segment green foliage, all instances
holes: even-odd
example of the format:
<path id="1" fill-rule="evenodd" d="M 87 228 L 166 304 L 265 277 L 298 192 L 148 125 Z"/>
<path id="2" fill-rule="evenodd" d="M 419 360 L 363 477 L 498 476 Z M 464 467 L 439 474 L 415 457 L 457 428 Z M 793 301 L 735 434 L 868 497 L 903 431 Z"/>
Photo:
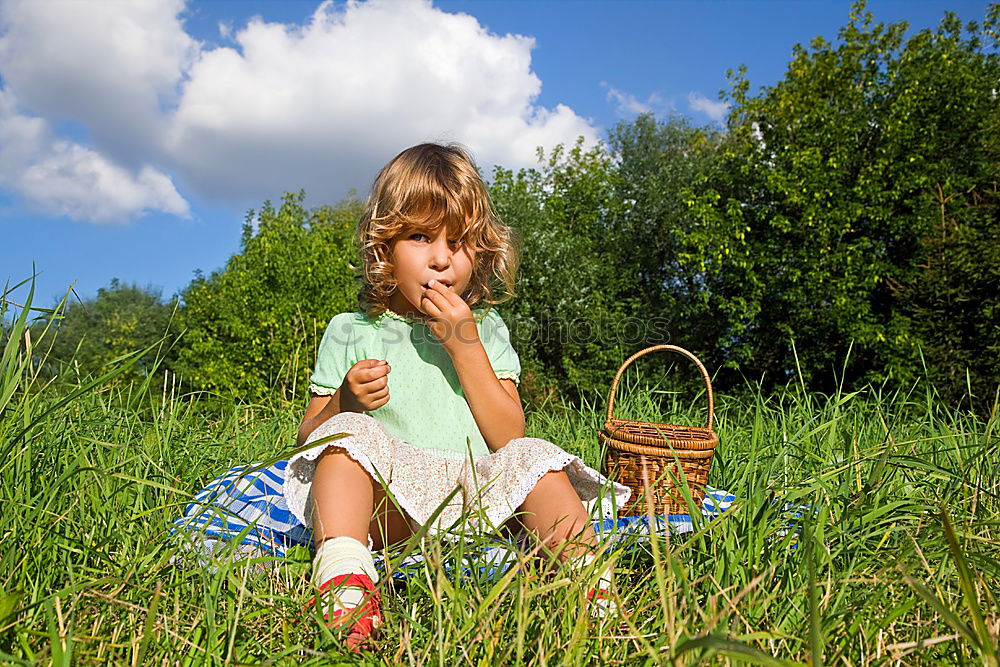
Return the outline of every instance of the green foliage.
<path id="1" fill-rule="evenodd" d="M 43 379 L 50 379 L 58 374 L 67 374 L 77 377 L 93 375 L 113 361 L 140 350 L 147 350 L 136 362 L 119 374 L 119 380 L 126 382 L 145 379 L 152 374 L 151 382 L 158 383 L 165 371 L 176 358 L 175 344 L 178 334 L 175 317 L 178 305 L 176 297 L 163 302 L 161 290 L 151 286 L 143 288 L 133 284 L 124 284 L 114 278 L 109 286 L 98 290 L 96 297 L 80 301 L 68 302 L 64 309 L 57 308 L 31 326 L 31 335 L 37 341 L 42 341 L 41 331 L 53 324 L 58 335 L 47 337 L 47 345 L 36 344 L 35 355 L 44 355 L 39 376 Z"/>
<path id="2" fill-rule="evenodd" d="M 12 290 L 6 284 L 0 304 L 0 347 L 2 351 L 0 374 L 0 419 L 4 416 L 5 411 L 28 373 L 26 372 L 31 363 L 32 356 L 30 329 L 27 323 L 27 319 L 34 294 L 34 284 L 32 280 L 26 300 L 15 317 L 8 324 L 7 317 L 10 303 L 6 297 Z M 23 353 L 21 347 L 23 338 L 25 348 Z"/>
<path id="3" fill-rule="evenodd" d="M 358 307 L 349 264 L 358 265 L 352 236 L 360 213 L 360 203 L 352 197 L 332 206 L 307 211 L 303 206 L 304 193 L 293 194 L 287 193 L 277 211 L 267 202 L 257 215 L 249 211 L 244 226 L 240 252 L 231 256 L 224 269 L 212 273 L 209 277 L 199 276 L 184 290 L 181 323 L 185 331 L 178 367 L 183 381 L 190 387 L 235 395 L 244 401 L 259 401 L 277 393 L 287 398 L 302 397 L 325 326 L 334 314 Z"/>
<path id="4" fill-rule="evenodd" d="M 943 203 L 937 232 L 923 239 L 924 259 L 916 278 L 899 291 L 901 306 L 912 312 L 913 330 L 921 341 L 924 355 L 928 362 L 928 374 L 943 391 L 946 398 L 954 401 L 964 393 L 970 393 L 988 404 L 995 398 L 1000 377 L 1000 194 L 996 190 L 956 193 Z"/>
<path id="5" fill-rule="evenodd" d="M 685 234 L 688 249 L 679 259 L 688 266 L 701 265 L 705 283 L 704 298 L 720 319 L 719 332 L 709 346 L 719 352 L 714 361 L 779 382 L 797 367 L 789 341 L 795 339 L 800 372 L 815 386 L 826 387 L 834 380 L 831 371 L 853 344 L 847 378 L 913 380 L 920 366 L 921 332 L 940 327 L 956 328 L 974 320 L 970 302 L 953 310 L 949 322 L 921 320 L 933 311 L 913 311 L 899 293 L 909 289 L 925 295 L 939 289 L 926 267 L 927 252 L 936 252 L 933 236 L 940 233 L 938 195 L 991 190 L 996 176 L 995 157 L 987 150 L 997 111 L 997 54 L 983 52 L 983 41 L 996 26 L 996 7 L 983 28 L 971 23 L 964 32 L 955 15 L 947 14 L 936 32 L 925 30 L 904 41 L 905 24 L 877 25 L 859 3 L 835 45 L 816 38 L 807 49 L 797 45 L 784 80 L 752 97 L 743 69 L 733 76 L 729 130 L 712 167 L 687 190 L 695 225 Z M 975 236 L 982 242 L 995 243 L 995 232 Z M 950 364 L 954 359 L 938 357 L 931 363 Z"/>
<path id="6" fill-rule="evenodd" d="M 762 378 L 766 388 L 797 374 L 814 389 L 829 390 L 840 381 L 910 383 L 925 367 L 951 401 L 971 392 L 988 402 L 1000 379 L 997 365 L 998 325 L 996 186 L 1000 176 L 1000 117 L 996 87 L 1000 72 L 995 46 L 1000 6 L 992 6 L 983 25 L 963 25 L 947 13 L 936 31 L 924 30 L 904 40 L 907 24 L 877 25 L 859 3 L 834 44 L 818 38 L 807 47 L 797 46 L 784 79 L 752 96 L 744 70 L 733 75 L 727 132 L 692 127 L 675 117 L 659 122 L 647 114 L 611 130 L 608 143 L 589 150 L 556 148 L 539 169 L 496 172 L 492 193 L 502 217 L 521 232 L 524 248 L 518 296 L 508 309 L 517 317 L 514 340 L 526 361 L 528 396 L 560 395 L 573 400 L 605 389 L 622 358 L 645 345 L 668 340 L 694 350 L 715 371 L 720 386 L 735 386 L 745 377 Z M 628 338 L 624 331 L 644 325 L 647 336 Z"/>
<path id="7" fill-rule="evenodd" d="M 678 237 L 693 224 L 682 192 L 703 170 L 707 159 L 714 151 L 719 140 L 718 133 L 706 128 L 693 128 L 683 118 L 673 117 L 659 124 L 651 114 L 643 114 L 630 123 L 620 122 L 610 133 L 610 147 L 616 167 L 615 196 L 622 204 L 621 216 L 614 224 L 615 246 L 625 249 L 624 257 L 631 261 L 641 280 L 642 301 L 659 311 L 675 312 L 676 307 L 685 308 L 697 300 L 701 287 L 698 273 L 677 259 L 684 247 L 678 247 Z M 677 323 L 692 324 L 690 317 L 678 318 Z"/>
<path id="8" fill-rule="evenodd" d="M 711 361 L 716 350 L 709 344 L 719 335 L 720 318 L 707 306 L 704 267 L 691 259 L 688 237 L 699 223 L 692 215 L 685 196 L 686 190 L 709 167 L 722 139 L 719 133 L 709 128 L 694 128 L 681 118 L 671 118 L 659 123 L 650 115 L 642 115 L 630 123 L 620 123 L 610 134 L 610 145 L 617 170 L 617 198 L 625 204 L 621 218 L 614 224 L 618 238 L 615 245 L 625 251 L 618 263 L 624 267 L 629 259 L 639 280 L 637 318 L 655 322 L 664 335 L 658 342 L 669 342 L 689 349 L 702 358 Z M 697 384 L 697 373 L 686 372 L 670 382 L 677 384 Z M 633 344 L 631 352 L 638 351 L 639 345 Z"/>
<path id="9" fill-rule="evenodd" d="M 580 141 L 568 151 L 558 145 L 538 169 L 521 169 L 517 174 L 498 167 L 490 192 L 500 217 L 515 229 L 523 246 L 516 299 L 503 309 L 523 365 L 525 398 L 532 403 L 550 398 L 577 400 L 594 392 L 606 393 L 613 371 L 636 346 L 665 336 L 663 329 L 656 329 L 644 311 L 639 259 L 633 254 L 632 240 L 620 229 L 625 205 L 619 194 L 618 174 L 611 155 L 602 144 L 585 151 Z"/>

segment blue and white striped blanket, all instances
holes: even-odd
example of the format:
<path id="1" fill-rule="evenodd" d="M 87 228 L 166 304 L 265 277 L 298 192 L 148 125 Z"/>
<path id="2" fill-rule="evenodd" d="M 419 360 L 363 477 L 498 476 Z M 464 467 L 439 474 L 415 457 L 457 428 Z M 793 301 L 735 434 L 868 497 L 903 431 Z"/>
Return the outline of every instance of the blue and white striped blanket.
<path id="1" fill-rule="evenodd" d="M 268 467 L 255 464 L 236 466 L 212 481 L 187 505 L 183 515 L 174 520 L 170 532 L 179 543 L 180 551 L 170 561 L 185 560 L 190 556 L 199 564 L 215 570 L 214 559 L 235 560 L 270 557 L 271 565 L 284 558 L 287 550 L 295 546 L 312 547 L 312 530 L 297 520 L 289 510 L 282 492 L 287 461 L 280 461 Z M 487 580 L 499 576 L 517 561 L 518 548 L 524 545 L 496 540 L 494 546 L 475 549 L 463 558 L 463 570 L 476 571 Z M 647 539 L 651 531 L 649 516 L 594 520 L 593 528 L 599 539 L 615 542 L 630 536 Z M 702 507 L 702 519 L 713 520 L 729 508 L 736 498 L 725 491 L 708 487 Z M 681 534 L 695 530 L 690 515 L 656 516 L 655 531 L 659 534 Z M 396 564 L 393 575 L 395 579 L 405 579 L 414 567 L 419 567 L 424 558 L 420 553 L 414 553 Z M 376 554 L 376 566 L 385 571 L 382 556 Z"/>

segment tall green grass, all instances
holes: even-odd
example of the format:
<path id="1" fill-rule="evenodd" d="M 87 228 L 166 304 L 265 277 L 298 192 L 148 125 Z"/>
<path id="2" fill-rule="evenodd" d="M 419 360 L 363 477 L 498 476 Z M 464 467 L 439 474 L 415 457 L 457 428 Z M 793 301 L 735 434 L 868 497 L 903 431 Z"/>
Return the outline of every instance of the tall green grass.
<path id="1" fill-rule="evenodd" d="M 749 386 L 741 395 L 718 397 L 717 426 L 721 441 L 709 482 L 732 492 L 740 499 L 720 520 L 697 523 L 694 535 L 657 539 L 626 554 L 616 550 L 619 590 L 631 612 L 626 630 L 590 624 L 584 602 L 586 580 L 529 560 L 497 581 L 445 576 L 455 548 L 430 539 L 410 546 L 424 550 L 428 563 L 406 584 L 382 588 L 387 625 L 373 653 L 346 655 L 336 637 L 299 611 L 310 595 L 308 550 L 294 548 L 286 559 L 222 564 L 216 569 L 172 565 L 176 545 L 166 538 L 171 521 L 203 484 L 233 465 L 280 457 L 292 450 L 302 406 L 238 405 L 206 397 L 178 395 L 175 386 L 123 385 L 115 374 L 136 355 L 119 359 L 97 378 L 63 378 L 39 387 L 35 373 L 39 343 L 26 338 L 28 309 L 18 309 L 3 344 L 0 397 L 0 662 L 12 664 L 326 664 L 332 661 L 447 665 L 522 662 L 565 664 L 691 664 L 705 661 L 759 664 L 997 664 L 1000 563 L 1000 483 L 996 410 L 986 419 L 943 405 L 928 386 L 904 393 L 877 389 L 815 396 L 794 385 L 766 397 Z M 547 408 L 529 415 L 528 430 L 600 467 L 595 431 L 604 420 L 604 396 L 578 410 Z M 682 396 L 629 375 L 619 391 L 616 416 L 697 424 L 704 420 L 703 396 Z"/>

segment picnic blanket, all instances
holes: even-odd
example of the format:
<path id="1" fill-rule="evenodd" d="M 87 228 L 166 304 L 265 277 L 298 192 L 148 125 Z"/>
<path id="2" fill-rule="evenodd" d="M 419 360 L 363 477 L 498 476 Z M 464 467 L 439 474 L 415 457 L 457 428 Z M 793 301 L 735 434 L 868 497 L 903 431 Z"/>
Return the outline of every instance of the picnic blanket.
<path id="1" fill-rule="evenodd" d="M 170 562 L 197 564 L 215 571 L 218 560 L 235 560 L 274 557 L 256 567 L 263 569 L 276 563 L 294 546 L 312 547 L 312 530 L 298 521 L 289 510 L 282 492 L 287 460 L 268 466 L 258 463 L 236 466 L 216 478 L 194 496 L 182 515 L 172 522 L 170 533 L 181 547 Z M 613 544 L 627 538 L 640 542 L 652 535 L 677 535 L 693 531 L 694 523 L 689 515 L 657 516 L 651 523 L 648 516 L 617 518 L 608 496 L 600 505 L 587 507 L 593 518 L 592 527 L 599 540 Z M 526 544 L 497 539 L 485 546 L 480 542 L 461 557 L 462 561 L 456 567 L 489 580 L 499 577 L 518 561 L 518 554 Z M 708 487 L 701 509 L 701 519 L 712 520 L 728 509 L 735 500 L 733 495 L 723 490 Z M 393 579 L 404 580 L 423 565 L 424 555 L 414 552 L 398 563 L 393 571 Z M 375 553 L 375 565 L 384 573 L 386 565 L 382 554 Z"/>

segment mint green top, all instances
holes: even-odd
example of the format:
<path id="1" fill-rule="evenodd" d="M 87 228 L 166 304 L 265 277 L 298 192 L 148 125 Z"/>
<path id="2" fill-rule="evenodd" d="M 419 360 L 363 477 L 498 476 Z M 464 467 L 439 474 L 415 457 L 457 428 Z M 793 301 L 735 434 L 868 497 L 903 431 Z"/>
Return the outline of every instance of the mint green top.
<path id="1" fill-rule="evenodd" d="M 315 369 L 310 379 L 309 389 L 313 394 L 332 395 L 340 386 L 348 370 L 362 359 L 387 359 L 391 369 L 388 375 L 389 401 L 377 409 L 365 412 L 379 421 L 390 435 L 443 456 L 465 458 L 469 446 L 474 457 L 490 454 L 466 400 L 462 386 L 449 354 L 425 324 L 387 310 L 375 319 L 361 312 L 345 312 L 334 316 L 327 327 L 320 344 Z M 511 347 L 509 330 L 495 309 L 473 311 L 480 338 L 496 376 L 519 382 L 521 368 L 517 352 Z"/>

